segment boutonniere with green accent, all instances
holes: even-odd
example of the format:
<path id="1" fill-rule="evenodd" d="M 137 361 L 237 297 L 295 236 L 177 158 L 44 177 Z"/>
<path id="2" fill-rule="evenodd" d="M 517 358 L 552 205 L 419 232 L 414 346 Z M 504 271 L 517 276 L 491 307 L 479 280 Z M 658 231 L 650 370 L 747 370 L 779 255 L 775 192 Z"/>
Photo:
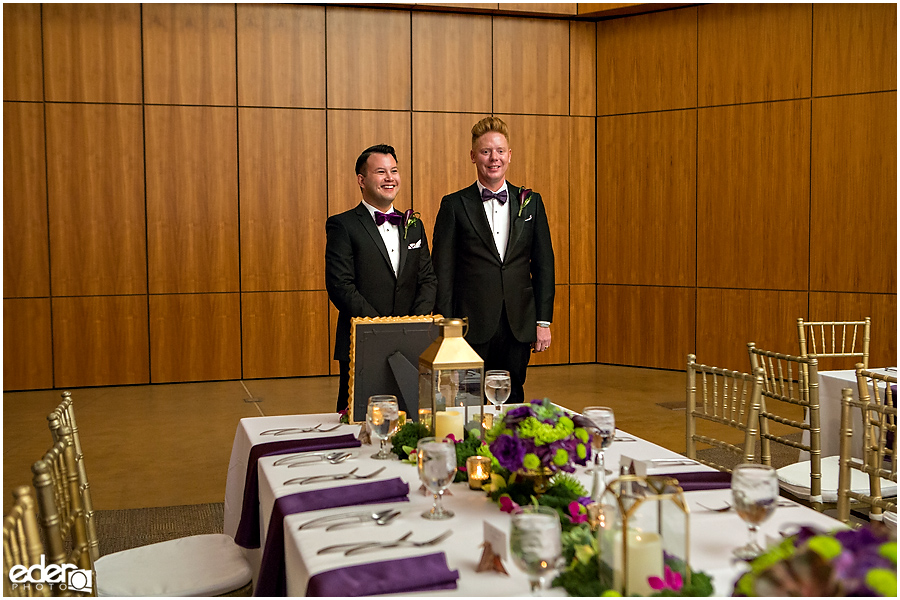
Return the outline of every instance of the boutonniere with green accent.
<path id="1" fill-rule="evenodd" d="M 406 239 L 409 227 L 413 225 L 419 221 L 420 216 L 420 212 L 415 212 L 411 209 L 409 209 L 405 212 L 403 220 L 404 234 L 404 239 Z"/>
<path id="2" fill-rule="evenodd" d="M 521 217 L 523 209 L 530 203 L 533 194 L 533 190 L 526 188 L 522 188 L 518 195 L 519 208 L 518 213 L 518 217 Z"/>

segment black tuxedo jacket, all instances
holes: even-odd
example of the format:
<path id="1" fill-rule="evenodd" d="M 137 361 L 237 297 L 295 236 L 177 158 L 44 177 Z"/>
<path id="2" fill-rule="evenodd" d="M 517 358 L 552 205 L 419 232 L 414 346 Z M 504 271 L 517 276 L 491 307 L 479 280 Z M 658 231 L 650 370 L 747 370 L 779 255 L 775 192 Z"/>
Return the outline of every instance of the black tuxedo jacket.
<path id="1" fill-rule="evenodd" d="M 399 276 L 394 275 L 384 242 L 371 215 L 361 202 L 356 208 L 328 218 L 326 224 L 325 277 L 329 298 L 339 311 L 335 342 L 334 360 L 350 360 L 350 317 L 367 317 L 424 315 L 433 312 L 436 290 L 436 279 L 431 262 L 426 234 L 421 219 L 409 226 L 404 239 L 404 225 L 399 226 L 400 247 Z"/>
<path id="2" fill-rule="evenodd" d="M 473 185 L 444 197 L 435 221 L 433 241 L 433 261 L 438 281 L 437 312 L 447 317 L 468 317 L 469 326 L 466 338 L 471 343 L 486 343 L 496 331 L 504 303 L 511 329 L 518 341 L 528 343 L 536 341 L 536 321 L 552 321 L 555 290 L 554 257 L 546 212 L 539 194 L 533 193 L 530 201 L 520 210 L 518 198 L 520 188 L 509 184 L 510 198 L 510 231 L 505 257 L 502 263 L 496 248 L 477 185 Z"/>

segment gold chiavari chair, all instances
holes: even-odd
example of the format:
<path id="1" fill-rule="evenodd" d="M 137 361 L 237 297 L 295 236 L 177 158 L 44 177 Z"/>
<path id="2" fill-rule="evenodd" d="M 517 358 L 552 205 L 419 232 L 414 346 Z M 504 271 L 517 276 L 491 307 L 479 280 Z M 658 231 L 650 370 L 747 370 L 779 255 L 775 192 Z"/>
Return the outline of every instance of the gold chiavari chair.
<path id="1" fill-rule="evenodd" d="M 732 371 L 696 363 L 696 355 L 688 355 L 687 366 L 686 455 L 692 459 L 722 471 L 731 472 L 731 465 L 716 461 L 711 458 L 702 459 L 697 456 L 697 442 L 728 451 L 738 456 L 738 462 L 748 463 L 757 462 L 755 457 L 759 423 L 763 377 L 761 369 L 755 370 L 754 374 Z M 738 431 L 743 439 L 742 446 L 720 438 L 727 437 L 727 431 L 723 426 Z M 704 433 L 697 432 L 701 420 L 716 424 L 711 426 L 704 426 Z"/>
<path id="2" fill-rule="evenodd" d="M 845 523 L 849 523 L 850 503 L 854 500 L 869 506 L 869 520 L 881 521 L 885 510 L 896 510 L 897 478 L 897 449 L 896 426 L 897 411 L 895 400 L 897 377 L 866 370 L 861 362 L 856 367 L 858 390 L 858 400 L 854 400 L 852 388 L 842 389 L 839 495 L 838 500 L 838 518 Z M 862 458 L 853 457 L 852 440 L 855 434 L 862 437 Z M 857 474 L 868 481 L 868 489 L 862 491 L 854 490 L 859 485 L 852 480 Z M 852 413 L 858 409 L 861 418 L 861 431 L 854 432 Z"/>
<path id="3" fill-rule="evenodd" d="M 15 500 L 14 505 L 4 519 L 3 527 L 4 597 L 37 597 L 49 595 L 49 586 L 20 582 L 13 583 L 10 578 L 10 572 L 15 566 L 28 568 L 39 563 L 44 552 L 37 519 L 34 492 L 29 486 L 18 486 L 12 493 Z"/>
<path id="4" fill-rule="evenodd" d="M 860 359 L 868 369 L 871 322 L 871 317 L 858 321 L 819 321 L 815 322 L 805 321 L 801 318 L 797 318 L 800 352 L 800 356 L 820 358 L 827 357 L 855 357 Z"/>
<path id="5" fill-rule="evenodd" d="M 808 459 L 781 467 L 777 471 L 781 488 L 821 512 L 825 509 L 825 504 L 835 504 L 837 500 L 837 485 L 838 463 L 837 457 L 822 458 L 820 421 L 817 359 L 813 357 L 799 357 L 758 349 L 753 341 L 748 346 L 752 369 L 762 368 L 764 372 L 764 383 L 761 396 L 760 427 L 761 463 L 770 465 L 772 461 L 772 443 L 810 453 Z M 809 437 L 804 441 L 804 433 Z"/>
<path id="6" fill-rule="evenodd" d="M 84 461 L 84 457 L 70 392 L 66 391 L 62 393 L 63 400 L 52 413 L 47 417 L 51 433 L 55 442 L 57 438 L 57 431 L 60 426 L 65 426 L 70 429 L 74 445 L 75 461 L 83 505 L 89 543 L 89 552 L 92 560 L 96 561 L 99 557 L 99 545 L 92 498 Z"/>
<path id="7" fill-rule="evenodd" d="M 100 556 L 93 564 L 95 574 L 94 587 L 100 596 L 239 596 L 250 595 L 252 584 L 252 570 L 242 550 L 231 537 L 224 534 L 202 534 L 146 545 Z M 61 423 L 54 432 L 54 437 L 70 440 L 74 465 L 74 448 L 82 445 L 63 421 L 74 422 L 74 405 L 70 395 L 64 394 L 63 404 L 47 418 L 51 425 Z M 90 490 L 82 454 L 81 467 L 74 469 L 78 491 Z M 87 528 L 87 547 L 99 547 L 96 530 Z M 64 409 L 67 417 L 60 416 L 60 408 Z"/>

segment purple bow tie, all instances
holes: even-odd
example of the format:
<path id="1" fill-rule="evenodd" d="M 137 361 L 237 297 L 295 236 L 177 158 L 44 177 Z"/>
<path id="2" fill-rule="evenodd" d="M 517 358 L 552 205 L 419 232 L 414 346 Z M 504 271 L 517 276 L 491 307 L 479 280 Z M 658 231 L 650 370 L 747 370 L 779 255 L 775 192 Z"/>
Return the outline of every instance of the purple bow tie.
<path id="1" fill-rule="evenodd" d="M 492 199 L 497 199 L 500 203 L 502 205 L 506 203 L 508 196 L 507 190 L 504 189 L 497 193 L 492 192 L 486 188 L 483 188 L 481 194 L 483 201 L 488 201 Z"/>
<path id="2" fill-rule="evenodd" d="M 395 212 L 387 214 L 383 213 L 379 211 L 375 211 L 374 216 L 376 224 L 379 226 L 385 223 L 385 221 L 398 226 L 402 223 L 403 215 Z"/>

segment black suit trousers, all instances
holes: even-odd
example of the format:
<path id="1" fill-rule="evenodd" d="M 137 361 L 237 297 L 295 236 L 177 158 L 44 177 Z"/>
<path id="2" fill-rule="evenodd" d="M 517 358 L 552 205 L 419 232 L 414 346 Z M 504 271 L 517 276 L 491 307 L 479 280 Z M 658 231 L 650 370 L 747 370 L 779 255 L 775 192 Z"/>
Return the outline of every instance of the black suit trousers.
<path id="1" fill-rule="evenodd" d="M 469 344 L 484 360 L 484 370 L 506 370 L 510 372 L 511 386 L 511 393 L 507 404 L 524 403 L 524 384 L 531 353 L 531 344 L 518 341 L 511 329 L 504 305 L 502 311 L 499 325 L 493 336 L 486 342 Z"/>

